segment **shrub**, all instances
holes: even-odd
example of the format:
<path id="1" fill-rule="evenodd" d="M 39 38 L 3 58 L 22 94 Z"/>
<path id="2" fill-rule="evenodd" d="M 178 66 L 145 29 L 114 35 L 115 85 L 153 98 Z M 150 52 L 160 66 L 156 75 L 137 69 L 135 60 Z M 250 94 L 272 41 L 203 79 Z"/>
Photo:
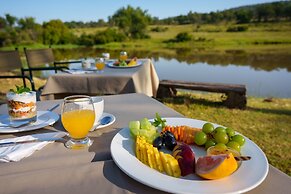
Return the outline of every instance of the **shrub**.
<path id="1" fill-rule="evenodd" d="M 229 27 L 228 27 L 226 31 L 229 32 L 241 32 L 249 30 L 248 29 L 248 27 L 246 26 L 231 26 Z"/>
<path id="2" fill-rule="evenodd" d="M 178 33 L 174 39 L 171 39 L 163 41 L 163 42 L 167 43 L 184 42 L 192 40 L 192 37 L 189 33 L 185 32 L 180 32 L 182 33 Z"/>
<path id="3" fill-rule="evenodd" d="M 155 32 L 164 32 L 168 30 L 168 27 L 162 27 L 158 26 L 150 29 L 152 30 L 150 31 Z"/>
<path id="4" fill-rule="evenodd" d="M 119 32 L 115 29 L 109 28 L 104 31 L 96 33 L 94 39 L 95 44 L 103 44 L 111 42 L 121 42 L 125 40 L 126 40 L 126 38 L 125 34 Z"/>
<path id="5" fill-rule="evenodd" d="M 87 34 L 82 34 L 77 41 L 79 45 L 92 46 L 95 44 L 105 44 L 111 42 L 121 42 L 125 40 L 126 40 L 126 36 L 122 33 L 119 32 L 115 29 L 109 28 L 104 31 L 99 32 L 94 35 L 93 34 L 85 35 Z"/>
<path id="6" fill-rule="evenodd" d="M 80 45 L 91 46 L 95 45 L 94 44 L 94 36 L 92 35 L 87 35 L 83 33 L 78 39 L 77 43 Z"/>
<path id="7" fill-rule="evenodd" d="M 184 42 L 189 41 L 193 38 L 192 37 L 189 33 L 185 32 L 180 32 L 182 33 L 178 33 L 175 38 L 176 42 Z"/>

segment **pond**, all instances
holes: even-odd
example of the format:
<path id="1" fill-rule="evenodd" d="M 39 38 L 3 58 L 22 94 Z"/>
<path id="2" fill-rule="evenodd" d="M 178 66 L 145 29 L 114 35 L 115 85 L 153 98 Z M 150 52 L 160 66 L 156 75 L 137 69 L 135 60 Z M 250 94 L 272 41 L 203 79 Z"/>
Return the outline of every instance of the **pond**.
<path id="1" fill-rule="evenodd" d="M 139 58 L 151 58 L 156 68 L 159 79 L 175 80 L 199 82 L 220 83 L 243 84 L 247 86 L 247 96 L 270 97 L 291 98 L 291 56 L 289 51 L 275 51 L 269 50 L 262 52 L 250 52 L 242 50 L 209 51 L 201 50 L 188 50 L 182 49 L 163 51 L 139 51 L 126 49 L 130 56 L 136 56 Z M 86 57 L 94 57 L 101 56 L 101 52 L 109 52 L 112 58 L 117 58 L 119 54 L 120 50 L 110 50 L 87 48 L 79 48 L 75 49 L 54 49 L 54 53 L 57 60 L 78 59 Z"/>

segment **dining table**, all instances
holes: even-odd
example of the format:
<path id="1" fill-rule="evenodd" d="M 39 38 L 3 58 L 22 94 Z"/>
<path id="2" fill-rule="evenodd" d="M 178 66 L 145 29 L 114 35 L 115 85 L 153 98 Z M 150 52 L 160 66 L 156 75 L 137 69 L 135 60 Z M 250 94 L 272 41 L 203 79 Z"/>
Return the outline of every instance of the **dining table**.
<path id="1" fill-rule="evenodd" d="M 17 162 L 0 163 L 0 193 L 7 194 L 14 193 L 31 194 L 38 193 L 47 194 L 45 193 L 63 194 L 67 193 L 74 194 L 84 193 L 88 194 L 93 193 L 111 194 L 148 193 L 167 193 L 151 187 L 129 176 L 122 170 L 118 166 L 113 159 L 110 148 L 111 143 L 116 134 L 128 127 L 129 122 L 133 120 L 140 120 L 143 118 L 155 118 L 156 113 L 159 113 L 162 117 L 169 118 L 175 117 L 184 118 L 182 114 L 170 108 L 153 98 L 141 93 L 131 93 L 129 94 L 108 95 L 102 96 L 104 99 L 104 112 L 114 115 L 116 119 L 115 122 L 108 126 L 89 133 L 89 138 L 93 140 L 93 144 L 89 148 L 77 150 L 71 150 L 66 148 L 63 143 L 57 142 L 50 143 L 40 150 L 32 154 L 32 155 Z M 268 165 L 268 173 L 265 179 L 259 185 L 247 192 L 257 194 L 283 194 L 290 193 L 291 189 L 291 177 L 269 164 Z M 27 135 L 57 131 L 65 131 L 60 119 L 56 123 L 36 130 L 16 133 L 0 133 L 0 139 L 16 137 Z M 46 110 L 51 107 L 63 103 L 62 99 L 37 101 L 37 111 Z M 0 114 L 7 114 L 7 104 L 0 105 Z M 53 111 L 59 115 L 61 112 L 61 105 Z M 242 181 L 246 177 L 240 177 Z M 192 189 L 194 194 L 195 188 Z M 207 187 L 204 191 L 207 192 Z"/>
<path id="2" fill-rule="evenodd" d="M 117 66 L 113 65 L 116 60 L 112 59 L 107 62 L 105 67 L 102 71 L 98 71 L 93 62 L 90 68 L 82 69 L 80 63 L 78 68 L 74 68 L 55 74 L 49 76 L 46 83 L 41 92 L 41 99 L 43 100 L 63 98 L 68 95 L 76 94 L 105 95 L 132 93 L 142 93 L 154 97 L 156 96 L 159 84 L 159 79 L 155 69 L 155 67 L 151 59 L 138 59 L 136 65 L 132 66 Z"/>

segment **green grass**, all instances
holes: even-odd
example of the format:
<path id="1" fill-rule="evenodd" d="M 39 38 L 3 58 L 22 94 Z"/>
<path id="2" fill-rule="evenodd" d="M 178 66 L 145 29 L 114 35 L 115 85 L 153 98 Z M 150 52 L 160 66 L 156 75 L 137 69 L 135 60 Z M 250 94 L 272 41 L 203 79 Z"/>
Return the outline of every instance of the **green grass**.
<path id="1" fill-rule="evenodd" d="M 244 135 L 253 141 L 263 150 L 267 157 L 270 164 L 291 176 L 291 154 L 290 150 L 291 144 L 291 99 L 279 99 L 275 98 L 270 102 L 265 102 L 263 98 L 248 97 L 247 102 L 247 107 L 245 110 L 233 109 L 229 109 L 223 106 L 220 101 L 220 95 L 216 94 L 194 93 L 180 93 L 177 98 L 163 99 L 162 102 L 169 107 L 172 108 L 187 117 L 216 123 L 227 127 L 231 127 Z"/>
<path id="2" fill-rule="evenodd" d="M 169 29 L 164 32 L 152 32 L 149 30 L 157 26 L 149 26 L 148 29 L 151 39 L 130 41 L 119 43 L 111 43 L 103 45 L 97 45 L 97 47 L 118 49 L 125 48 L 147 48 L 151 49 L 172 48 L 195 48 L 199 47 L 210 48 L 220 48 L 224 49 L 235 48 L 246 49 L 272 45 L 274 48 L 278 45 L 287 45 L 290 50 L 291 44 L 291 22 L 280 22 L 276 23 L 265 23 L 243 24 L 249 28 L 246 32 L 226 32 L 226 29 L 233 24 L 225 24 L 213 25 L 207 24 L 198 26 L 196 25 L 164 25 L 160 27 Z M 192 41 L 180 43 L 164 43 L 164 41 L 175 38 L 176 35 L 181 32 L 187 32 L 192 35 L 193 39 Z M 93 34 L 106 28 L 103 27 L 101 28 L 86 28 L 74 29 L 73 32 L 77 35 L 84 33 L 89 34 Z"/>
<path id="3" fill-rule="evenodd" d="M 80 36 L 82 34 L 96 34 L 98 32 L 103 31 L 107 28 L 105 27 L 100 27 L 96 28 L 76 28 L 72 29 L 72 31 L 75 35 Z"/>

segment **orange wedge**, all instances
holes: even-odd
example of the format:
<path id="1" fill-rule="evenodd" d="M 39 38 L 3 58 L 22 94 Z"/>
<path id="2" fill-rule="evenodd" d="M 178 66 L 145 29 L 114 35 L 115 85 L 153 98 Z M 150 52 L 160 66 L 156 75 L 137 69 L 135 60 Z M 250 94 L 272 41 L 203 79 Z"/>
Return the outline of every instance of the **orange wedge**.
<path id="1" fill-rule="evenodd" d="M 201 157 L 197 160 L 196 167 L 195 166 L 196 172 L 196 174 L 203 178 L 208 179 L 219 179 L 230 175 L 234 172 L 235 172 L 238 167 L 238 165 L 232 153 L 227 154 L 213 155 L 212 155 Z"/>

